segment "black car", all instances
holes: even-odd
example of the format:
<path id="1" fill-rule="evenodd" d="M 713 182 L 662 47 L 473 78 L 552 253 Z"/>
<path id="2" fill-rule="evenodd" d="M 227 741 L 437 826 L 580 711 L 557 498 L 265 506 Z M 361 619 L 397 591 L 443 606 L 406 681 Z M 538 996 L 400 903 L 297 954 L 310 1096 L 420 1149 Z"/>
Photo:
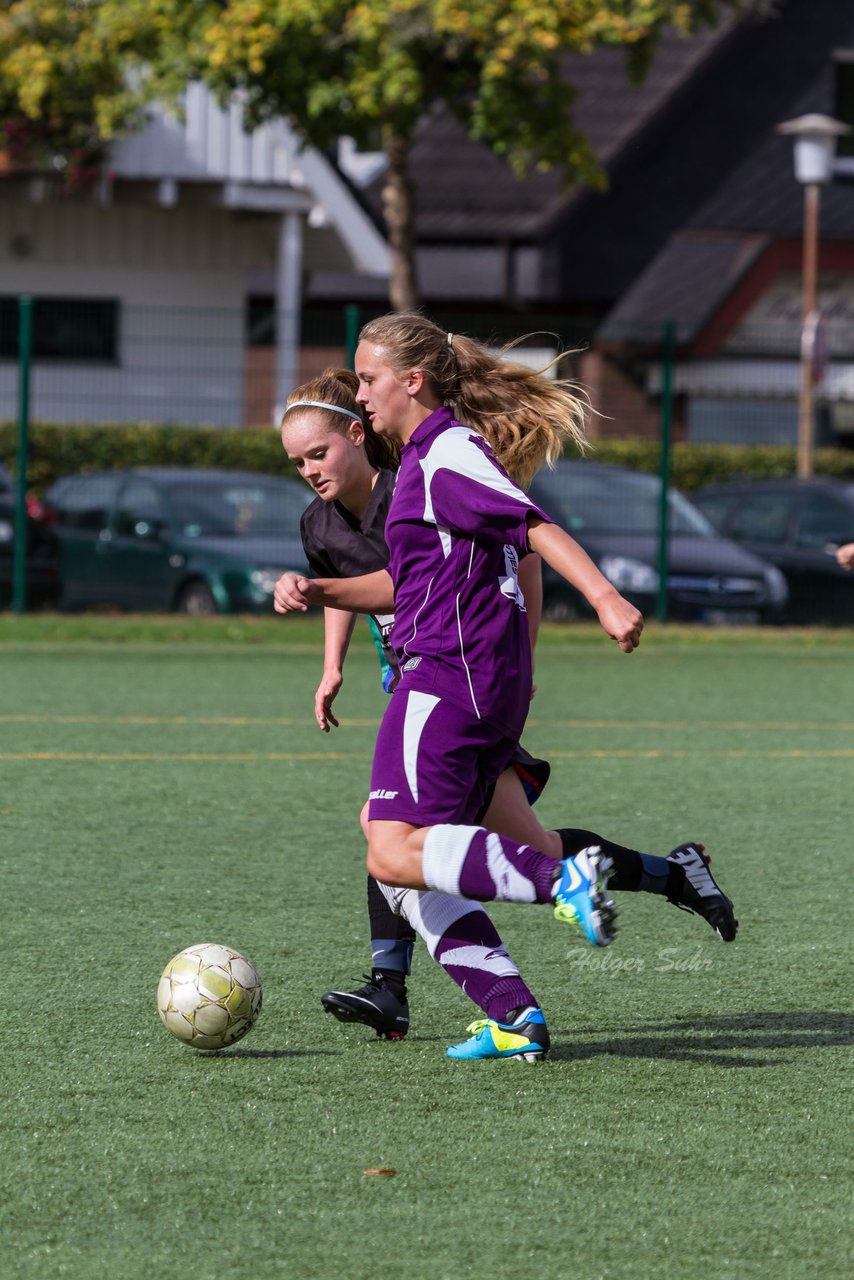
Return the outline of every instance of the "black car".
<path id="1" fill-rule="evenodd" d="M 777 566 L 786 578 L 790 597 L 785 612 L 786 620 L 796 624 L 851 624 L 854 620 L 854 574 L 839 567 L 834 555 L 838 546 L 854 541 L 854 482 L 825 477 L 806 479 L 744 481 L 710 484 L 697 491 L 695 500 L 721 533 Z"/>
<path id="2" fill-rule="evenodd" d="M 60 585 L 58 541 L 39 501 L 28 495 L 26 502 L 27 546 L 25 567 L 26 579 L 25 602 L 27 607 L 54 605 L 58 597 Z M 12 602 L 14 591 L 14 544 L 17 509 L 17 493 L 15 480 L 5 466 L 0 462 L 0 607 L 7 606 Z"/>
<path id="3" fill-rule="evenodd" d="M 659 593 L 659 519 L 661 487 L 659 477 L 608 464 L 563 460 L 552 470 L 542 469 L 531 484 L 530 496 L 577 540 L 616 588 L 646 615 L 654 613 Z M 705 515 L 673 488 L 668 493 L 669 554 L 668 567 L 668 616 L 674 620 L 745 623 L 777 621 L 786 599 L 786 585 L 780 571 L 719 535 Z M 556 619 L 592 616 L 588 602 L 544 564 L 544 618 Z"/>
<path id="4" fill-rule="evenodd" d="M 300 516 L 313 495 L 308 487 L 295 479 L 238 471 L 151 467 L 76 475 L 58 480 L 44 496 L 45 510 L 55 522 L 61 549 L 62 592 L 59 607 L 70 610 L 103 605 L 138 611 L 176 611 L 194 614 L 271 612 L 274 583 L 285 569 L 308 572 L 300 536 Z"/>

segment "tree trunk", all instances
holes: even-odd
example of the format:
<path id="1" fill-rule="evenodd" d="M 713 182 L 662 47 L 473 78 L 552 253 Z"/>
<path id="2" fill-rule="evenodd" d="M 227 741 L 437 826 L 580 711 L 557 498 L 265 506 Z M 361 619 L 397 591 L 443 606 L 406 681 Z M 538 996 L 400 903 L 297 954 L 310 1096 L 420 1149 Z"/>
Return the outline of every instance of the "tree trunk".
<path id="1" fill-rule="evenodd" d="M 383 129 L 383 150 L 389 162 L 382 191 L 382 202 L 388 235 L 391 261 L 389 296 L 392 309 L 397 312 L 414 310 L 419 303 L 415 258 L 415 204 L 413 187 L 409 174 L 409 138 L 396 132 L 389 125 Z"/>

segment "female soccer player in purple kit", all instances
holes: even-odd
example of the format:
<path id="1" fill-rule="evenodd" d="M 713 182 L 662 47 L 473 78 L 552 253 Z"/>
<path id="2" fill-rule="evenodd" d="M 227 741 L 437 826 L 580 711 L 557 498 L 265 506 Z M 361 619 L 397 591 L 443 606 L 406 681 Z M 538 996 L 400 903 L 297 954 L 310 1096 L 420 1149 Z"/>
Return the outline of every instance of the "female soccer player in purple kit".
<path id="1" fill-rule="evenodd" d="M 302 515 L 301 537 L 312 572 L 332 576 L 365 573 L 389 563 L 384 531 L 398 460 L 384 438 L 375 436 L 354 401 L 359 379 L 347 370 L 330 370 L 292 392 L 282 422 L 282 444 L 300 474 L 318 495 Z M 403 1039 L 409 1027 L 406 984 L 416 932 L 422 936 L 432 956 L 493 1022 L 500 1023 L 537 1004 L 482 905 L 439 893 L 383 889 L 369 876 L 368 903 L 371 928 L 372 972 L 365 985 L 354 991 L 328 991 L 322 998 L 323 1007 L 343 1021 L 366 1023 L 387 1039 Z M 557 833 L 547 834 L 533 816 L 525 789 L 537 795 L 547 781 L 549 766 L 521 751 L 498 781 L 484 823 L 524 840 L 554 844 L 557 858 L 562 846 Z M 356 617 L 331 608 L 325 612 L 324 671 L 315 696 L 315 718 L 323 732 L 338 724 L 331 708 L 343 681 L 342 668 Z M 370 619 L 381 658 L 384 686 L 389 693 L 400 677 L 396 656 L 388 641 L 392 615 Z M 539 1047 L 526 1046 L 528 1056 L 540 1055 L 548 1035 L 541 1027 Z M 532 556 L 528 563 L 537 575 L 540 568 Z M 533 594 L 536 578 L 529 574 Z"/>
<path id="2" fill-rule="evenodd" d="M 480 435 L 454 418 L 449 402 L 463 418 L 494 405 L 513 426 L 506 393 L 513 374 L 470 340 L 445 334 L 424 317 L 396 315 L 372 322 L 363 329 L 356 359 L 360 395 L 374 429 L 402 445 L 401 466 L 386 526 L 390 570 L 347 581 L 282 579 L 276 590 L 276 609 L 281 612 L 315 603 L 365 611 L 394 610 L 393 644 L 400 660 L 401 682 L 384 716 L 375 751 L 369 813 L 368 868 L 379 881 L 411 889 L 428 888 L 468 899 L 552 903 L 558 919 L 579 923 L 592 945 L 609 945 L 613 936 L 613 914 L 605 887 L 611 860 L 598 849 L 583 850 L 557 864 L 543 852 L 478 826 L 490 789 L 516 750 L 527 711 L 531 686 L 531 655 L 517 575 L 520 559 L 534 549 L 588 598 L 607 632 L 627 654 L 638 646 L 643 625 L 639 612 L 617 593 L 579 546 L 509 479 Z M 681 905 L 700 911 L 727 941 L 736 935 L 731 905 L 711 878 L 700 849 L 684 845 L 662 864 L 680 864 L 686 888 Z M 482 1030 L 462 1056 L 497 1056 L 480 1052 Z M 529 1010 L 524 1033 L 532 1031 Z"/>

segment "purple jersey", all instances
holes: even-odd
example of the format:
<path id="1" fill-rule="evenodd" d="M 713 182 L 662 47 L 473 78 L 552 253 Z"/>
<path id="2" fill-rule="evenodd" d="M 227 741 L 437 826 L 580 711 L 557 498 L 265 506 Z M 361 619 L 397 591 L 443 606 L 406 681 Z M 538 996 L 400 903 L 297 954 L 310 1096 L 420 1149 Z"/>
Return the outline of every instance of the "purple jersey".
<path id="1" fill-rule="evenodd" d="M 498 465 L 488 445 L 477 433 L 455 421 L 447 408 L 440 408 L 421 423 L 405 446 L 385 530 L 390 554 L 389 570 L 395 585 L 395 618 L 392 639 L 402 670 L 402 686 L 443 697 L 518 738 L 529 708 L 532 678 L 530 643 L 524 601 L 517 582 L 518 561 L 527 553 L 527 517 L 533 513 L 550 520 Z"/>

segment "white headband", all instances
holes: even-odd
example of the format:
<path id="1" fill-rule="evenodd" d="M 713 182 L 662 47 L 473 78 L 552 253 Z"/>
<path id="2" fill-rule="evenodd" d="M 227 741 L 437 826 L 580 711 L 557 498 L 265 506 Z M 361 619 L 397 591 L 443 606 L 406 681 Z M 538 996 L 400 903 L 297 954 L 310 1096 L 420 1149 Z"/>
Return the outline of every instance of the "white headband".
<path id="1" fill-rule="evenodd" d="M 312 400 L 300 400 L 290 404 L 286 407 L 285 414 L 295 407 L 316 407 L 340 413 L 361 423 L 363 420 L 360 413 L 329 403 Z"/>

